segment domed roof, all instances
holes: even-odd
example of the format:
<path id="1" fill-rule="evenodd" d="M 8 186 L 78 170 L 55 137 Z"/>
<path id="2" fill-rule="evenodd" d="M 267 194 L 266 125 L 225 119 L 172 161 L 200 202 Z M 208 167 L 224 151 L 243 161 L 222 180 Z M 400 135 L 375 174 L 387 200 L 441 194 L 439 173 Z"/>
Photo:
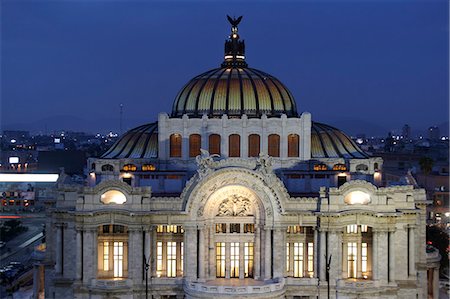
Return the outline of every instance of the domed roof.
<path id="1" fill-rule="evenodd" d="M 285 114 L 289 117 L 298 117 L 294 98 L 286 87 L 276 78 L 264 72 L 251 68 L 228 66 L 211 70 L 196 77 L 187 83 L 178 94 L 173 105 L 172 117 L 181 117 L 184 113 L 191 117 L 201 117 L 205 114 L 211 117 L 219 117 L 225 113 L 230 117 L 236 117 L 245 114 L 249 117 L 259 117 L 265 114 L 269 117 L 278 116 Z"/>
<path id="2" fill-rule="evenodd" d="M 261 117 L 264 113 L 269 117 L 278 117 L 285 113 L 288 117 L 298 117 L 296 103 L 291 93 L 278 79 L 264 72 L 248 67 L 245 61 L 245 42 L 239 38 L 237 25 L 242 18 L 234 19 L 228 18 L 232 26 L 230 35 L 225 42 L 225 50 L 224 61 L 220 68 L 213 69 L 197 76 L 188 82 L 177 95 L 172 108 L 172 117 L 180 117 L 185 114 L 191 117 L 201 117 L 205 114 L 209 117 L 219 117 L 225 114 L 232 118 L 241 116 L 245 114 L 251 118 Z"/>
<path id="3" fill-rule="evenodd" d="M 132 158 L 157 158 L 158 154 L 158 135 L 157 130 L 158 126 L 156 122 L 154 123 L 146 124 L 130 130 L 124 134 L 112 145 L 110 149 L 101 156 L 101 158 L 109 159 Z"/>
<path id="4" fill-rule="evenodd" d="M 356 158 L 370 158 L 367 154 L 359 148 L 353 140 L 337 128 L 321 123 L 313 122 L 311 129 L 311 158 L 343 158 L 347 159 Z"/>

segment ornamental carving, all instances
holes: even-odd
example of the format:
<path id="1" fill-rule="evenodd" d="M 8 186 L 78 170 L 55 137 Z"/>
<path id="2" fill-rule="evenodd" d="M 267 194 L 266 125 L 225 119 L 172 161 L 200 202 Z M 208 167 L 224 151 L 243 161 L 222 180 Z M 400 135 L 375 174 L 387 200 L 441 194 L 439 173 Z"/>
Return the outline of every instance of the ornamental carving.
<path id="1" fill-rule="evenodd" d="M 249 216 L 251 213 L 251 203 L 249 199 L 242 196 L 234 195 L 232 195 L 224 200 L 220 205 L 219 207 L 217 216 Z"/>

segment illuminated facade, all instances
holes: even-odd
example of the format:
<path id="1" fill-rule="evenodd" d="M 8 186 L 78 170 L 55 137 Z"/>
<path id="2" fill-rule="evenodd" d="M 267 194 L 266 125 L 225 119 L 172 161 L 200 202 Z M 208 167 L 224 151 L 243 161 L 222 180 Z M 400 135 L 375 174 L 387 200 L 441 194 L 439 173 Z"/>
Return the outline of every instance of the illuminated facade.
<path id="1" fill-rule="evenodd" d="M 425 239 L 425 193 L 410 186 L 381 187 L 382 159 L 368 156 L 347 136 L 336 128 L 312 121 L 309 112 L 298 114 L 294 97 L 279 80 L 264 72 L 249 68 L 245 60 L 244 42 L 239 39 L 236 19 L 230 19 L 232 31 L 225 45 L 225 59 L 220 68 L 206 72 L 189 81 L 176 96 L 171 114 L 161 113 L 157 122 L 138 127 L 124 134 L 101 158 L 89 159 L 87 187 L 59 184 L 60 196 L 49 223 L 46 280 L 46 296 L 50 298 L 259 298 L 326 298 L 330 286 L 330 296 L 342 298 L 425 298 L 427 293 Z"/>

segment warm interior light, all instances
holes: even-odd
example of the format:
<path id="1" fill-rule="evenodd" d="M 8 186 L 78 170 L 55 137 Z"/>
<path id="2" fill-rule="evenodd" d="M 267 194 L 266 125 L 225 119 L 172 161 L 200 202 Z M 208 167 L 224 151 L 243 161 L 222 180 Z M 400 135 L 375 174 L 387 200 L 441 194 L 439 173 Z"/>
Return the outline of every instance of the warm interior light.
<path id="1" fill-rule="evenodd" d="M 131 178 L 131 174 L 129 173 L 124 173 L 123 176 L 123 178 Z"/>
<path id="2" fill-rule="evenodd" d="M 0 182 L 56 182 L 59 176 L 58 174 L 27 174 L 7 173 L 0 173 Z"/>
<path id="3" fill-rule="evenodd" d="M 345 203 L 353 205 L 354 204 L 368 204 L 370 201 L 370 195 L 367 193 L 360 191 L 353 191 L 346 195 L 344 201 L 346 202 Z"/>
<path id="4" fill-rule="evenodd" d="M 126 198 L 124 194 L 121 192 L 117 190 L 109 190 L 101 195 L 101 202 L 105 204 L 123 204 L 125 201 L 126 203 Z"/>

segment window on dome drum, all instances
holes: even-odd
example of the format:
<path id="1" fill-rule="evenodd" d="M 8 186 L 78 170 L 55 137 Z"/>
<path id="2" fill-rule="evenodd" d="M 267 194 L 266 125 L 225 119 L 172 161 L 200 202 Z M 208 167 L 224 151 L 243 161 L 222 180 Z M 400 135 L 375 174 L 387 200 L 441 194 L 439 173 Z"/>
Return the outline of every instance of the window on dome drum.
<path id="1" fill-rule="evenodd" d="M 199 155 L 200 155 L 201 141 L 201 136 L 198 134 L 191 134 L 189 137 L 189 157 L 195 157 Z"/>
<path id="2" fill-rule="evenodd" d="M 126 172 L 131 171 L 136 171 L 137 169 L 136 165 L 132 164 L 127 164 L 123 166 L 122 170 Z"/>
<path id="3" fill-rule="evenodd" d="M 174 225 L 158 225 L 156 228 L 156 277 L 179 277 L 183 275 L 184 247 L 184 230 L 182 226 Z"/>
<path id="4" fill-rule="evenodd" d="M 233 135 L 229 135 L 229 157 L 240 157 L 240 135 L 236 134 L 231 134 Z"/>
<path id="5" fill-rule="evenodd" d="M 126 226 L 118 225 L 103 225 L 98 227 L 98 249 L 97 253 L 98 257 L 98 268 L 97 275 L 99 279 L 115 279 L 126 278 L 128 275 L 128 232 Z"/>
<path id="6" fill-rule="evenodd" d="M 142 171 L 155 171 L 156 169 L 155 165 L 151 164 L 145 164 L 143 165 L 142 166 Z"/>
<path id="7" fill-rule="evenodd" d="M 348 225 L 343 235 L 343 250 L 345 259 L 342 264 L 344 273 L 346 274 L 347 278 L 366 279 L 371 279 L 372 275 L 372 243 L 373 237 L 372 232 L 372 228 L 366 225 Z"/>
<path id="8" fill-rule="evenodd" d="M 299 135 L 295 134 L 289 134 L 288 137 L 288 157 L 298 157 L 299 155 Z"/>
<path id="9" fill-rule="evenodd" d="M 171 135 L 170 136 L 170 157 L 181 157 L 182 155 L 182 138 L 180 134 L 173 134 Z"/>
<path id="10" fill-rule="evenodd" d="M 108 164 L 104 165 L 101 167 L 102 172 L 103 171 L 107 171 L 112 172 L 114 171 L 114 167 L 112 165 Z"/>
<path id="11" fill-rule="evenodd" d="M 314 233 L 313 228 L 309 226 L 304 227 L 296 226 L 288 226 L 288 233 L 286 236 L 286 272 L 287 276 L 296 278 L 305 277 L 314 277 Z"/>
<path id="12" fill-rule="evenodd" d="M 280 136 L 276 134 L 272 134 L 268 136 L 268 155 L 274 157 L 279 157 L 280 155 Z"/>
<path id="13" fill-rule="evenodd" d="M 248 156 L 251 157 L 258 157 L 260 152 L 260 136 L 256 134 L 252 134 L 248 136 Z"/>
<path id="14" fill-rule="evenodd" d="M 221 151 L 221 139 L 220 135 L 216 134 L 213 134 L 209 135 L 209 153 L 212 154 L 216 154 L 220 155 Z"/>

